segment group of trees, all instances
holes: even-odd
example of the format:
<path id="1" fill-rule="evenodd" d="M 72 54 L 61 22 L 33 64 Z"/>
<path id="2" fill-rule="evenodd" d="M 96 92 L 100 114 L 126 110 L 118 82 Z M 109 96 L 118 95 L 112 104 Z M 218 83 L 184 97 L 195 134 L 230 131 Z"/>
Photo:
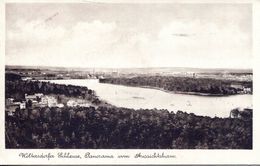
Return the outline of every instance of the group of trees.
<path id="1" fill-rule="evenodd" d="M 232 84 L 237 84 L 247 88 L 251 88 L 252 90 L 252 82 L 241 81 L 223 80 L 208 78 L 197 78 L 185 77 L 163 76 L 143 76 L 141 77 L 137 76 L 139 77 L 125 78 L 127 77 L 112 78 L 108 78 L 100 80 L 100 82 L 105 83 L 117 84 L 133 86 L 147 86 L 159 88 L 170 91 L 185 92 L 189 92 L 204 93 L 216 95 L 230 95 L 240 93 L 244 89 L 233 87 L 232 88 Z"/>
<path id="2" fill-rule="evenodd" d="M 59 94 L 64 95 L 70 97 L 78 97 L 89 100 L 90 101 L 96 104 L 102 103 L 101 102 L 98 98 L 93 90 L 86 88 L 88 87 L 84 87 L 69 85 L 61 85 L 47 82 L 35 81 L 25 81 L 17 79 L 18 80 L 10 80 L 6 79 L 5 84 L 5 94 L 6 98 L 11 97 L 21 101 L 25 98 L 24 94 L 29 94 L 42 93 L 47 95 L 48 94 Z"/>
<path id="3" fill-rule="evenodd" d="M 253 112 L 252 109 L 246 108 L 245 109 L 239 108 L 235 108 L 230 111 L 230 116 L 228 117 L 234 118 L 238 118 L 246 120 L 248 119 L 251 120 L 253 116 Z"/>
<path id="4" fill-rule="evenodd" d="M 125 148 L 134 149 L 138 148 L 147 149 L 201 149 L 252 149 L 252 119 L 245 121 L 241 119 L 223 118 L 213 118 L 194 115 L 179 111 L 177 113 L 169 112 L 166 110 L 146 110 L 142 109 L 138 110 L 114 107 L 88 107 L 84 108 L 80 107 L 74 108 L 67 107 L 61 108 L 51 108 L 45 107 L 45 108 L 21 110 L 17 109 L 14 116 L 10 116 L 6 115 L 6 148 L 86 148 L 118 149 Z"/>

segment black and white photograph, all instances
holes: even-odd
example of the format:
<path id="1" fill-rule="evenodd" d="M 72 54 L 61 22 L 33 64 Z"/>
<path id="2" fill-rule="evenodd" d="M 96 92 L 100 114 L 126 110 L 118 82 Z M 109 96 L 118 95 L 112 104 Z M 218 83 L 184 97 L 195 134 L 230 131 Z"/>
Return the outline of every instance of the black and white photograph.
<path id="1" fill-rule="evenodd" d="M 116 150 L 120 149 L 135 150 L 253 150 L 253 118 L 255 114 L 253 107 L 253 73 L 253 5 L 249 3 L 175 3 L 160 1 L 141 1 L 133 3 L 129 1 L 119 3 L 87 0 L 67 3 L 51 1 L 41 3 L 31 2 L 27 3 L 15 2 L 5 3 L 5 24 L 4 85 L 4 120 L 3 124 L 4 140 L 4 149 L 9 150 L 99 150 Z"/>

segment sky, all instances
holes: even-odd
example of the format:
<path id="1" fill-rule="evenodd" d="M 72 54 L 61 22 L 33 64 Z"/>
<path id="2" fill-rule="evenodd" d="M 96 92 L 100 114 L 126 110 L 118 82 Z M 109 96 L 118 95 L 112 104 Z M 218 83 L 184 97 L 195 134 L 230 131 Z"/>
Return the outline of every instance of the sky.
<path id="1" fill-rule="evenodd" d="M 252 68 L 252 6 L 248 4 L 205 4 L 149 3 L 130 3 L 126 4 L 122 3 L 48 3 L 7 3 L 6 8 L 6 53 L 5 60 L 7 65 L 51 66 L 70 67 L 101 67 L 105 68 L 158 67 L 187 67 L 210 68 Z"/>

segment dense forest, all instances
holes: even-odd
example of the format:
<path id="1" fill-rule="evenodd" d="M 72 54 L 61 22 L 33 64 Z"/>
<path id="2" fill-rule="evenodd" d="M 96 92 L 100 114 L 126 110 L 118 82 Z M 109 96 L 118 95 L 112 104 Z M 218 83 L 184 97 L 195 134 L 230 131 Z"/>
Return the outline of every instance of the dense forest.
<path id="1" fill-rule="evenodd" d="M 91 148 L 104 148 L 113 149 L 124 148 L 161 149 L 195 149 L 251 149 L 252 147 L 252 121 L 248 120 L 225 118 L 213 118 L 198 116 L 193 114 L 189 114 L 179 111 L 177 113 L 169 112 L 166 110 L 136 110 L 123 108 L 109 107 L 100 107 L 96 109 L 94 107 L 80 108 L 49 108 L 45 107 L 38 110 L 21 110 L 17 109 L 15 116 L 10 117 L 6 116 L 6 148 Z"/>
<path id="2" fill-rule="evenodd" d="M 111 78 L 101 79 L 100 82 L 103 83 L 119 84 L 123 85 L 134 86 L 139 86 L 146 87 L 146 86 L 158 88 L 169 91 L 178 92 L 190 92 L 206 94 L 217 95 L 229 95 L 241 93 L 252 93 L 252 82 L 241 81 L 225 80 L 216 79 L 208 78 L 202 78 L 184 77 L 162 76 L 153 76 L 145 77 L 147 76 L 143 76 L 141 77 L 136 77 L 128 78 L 124 77 L 116 78 Z M 245 92 L 243 88 L 251 88 L 250 92 Z"/>
<path id="3" fill-rule="evenodd" d="M 5 123 L 6 148 L 47 148 L 49 149 L 56 148 L 113 149 L 205 149 L 252 149 L 252 117 L 246 118 L 213 118 L 189 114 L 181 111 L 173 112 L 166 110 L 159 110 L 155 109 L 149 110 L 144 109 L 136 110 L 111 106 L 87 107 L 66 107 L 60 108 L 52 107 L 17 109 L 11 117 L 6 112 Z M 68 96 L 79 96 L 91 99 L 91 101 L 99 101 L 94 92 L 85 87 L 60 85 L 52 84 L 47 82 L 29 81 L 23 81 L 18 78 L 12 78 L 6 77 L 6 97 L 22 97 L 25 93 L 32 94 L 38 92 L 52 94 L 62 94 Z"/>

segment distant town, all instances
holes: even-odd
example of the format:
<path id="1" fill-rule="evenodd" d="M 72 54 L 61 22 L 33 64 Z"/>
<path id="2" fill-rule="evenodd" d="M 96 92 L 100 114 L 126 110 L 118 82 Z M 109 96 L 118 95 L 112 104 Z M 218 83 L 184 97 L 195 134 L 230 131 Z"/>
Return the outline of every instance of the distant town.
<path id="1" fill-rule="evenodd" d="M 149 76 L 168 76 L 181 77 L 202 78 L 209 78 L 229 80 L 242 81 L 252 81 L 253 77 L 252 70 L 248 69 L 214 69 L 185 68 L 68 68 L 50 67 L 16 66 L 6 66 L 6 72 L 12 72 L 21 75 L 24 80 L 33 79 L 31 80 L 35 80 L 66 79 L 98 79 L 120 77 L 126 77 Z"/>

